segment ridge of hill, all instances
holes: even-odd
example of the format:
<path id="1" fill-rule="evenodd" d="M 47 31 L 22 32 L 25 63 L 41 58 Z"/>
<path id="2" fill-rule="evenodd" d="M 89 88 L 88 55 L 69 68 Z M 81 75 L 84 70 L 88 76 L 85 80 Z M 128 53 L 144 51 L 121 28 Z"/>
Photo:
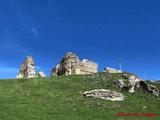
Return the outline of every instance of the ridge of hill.
<path id="1" fill-rule="evenodd" d="M 151 113 L 160 114 L 160 97 L 156 97 L 140 88 L 133 94 L 128 93 L 128 91 L 119 89 L 113 85 L 113 81 L 122 78 L 123 73 L 111 74 L 109 81 L 106 77 L 104 73 L 97 73 L 99 74 L 87 75 L 77 75 L 63 76 L 47 78 L 21 79 L 7 80 L 0 80 L 0 119 L 3 120 L 130 120 L 128 119 L 148 120 L 152 119 L 159 120 L 160 116 L 155 117 L 137 116 L 138 117 L 132 116 L 116 116 L 116 114 L 120 112 L 127 113 Z M 96 98 L 88 98 L 81 95 L 82 92 L 87 91 L 94 89 L 107 89 L 116 91 L 122 93 L 126 96 L 125 100 L 118 102 L 108 101 Z M 160 84 L 156 83 L 153 83 L 156 87 L 160 89 Z"/>

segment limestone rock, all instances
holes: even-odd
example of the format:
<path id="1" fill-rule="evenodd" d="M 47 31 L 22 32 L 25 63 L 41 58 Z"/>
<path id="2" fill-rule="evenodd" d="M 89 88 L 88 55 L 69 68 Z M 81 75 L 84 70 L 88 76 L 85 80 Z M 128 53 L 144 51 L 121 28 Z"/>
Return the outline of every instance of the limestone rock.
<path id="1" fill-rule="evenodd" d="M 104 89 L 94 89 L 96 90 L 87 91 L 82 93 L 83 96 L 90 97 L 101 98 L 102 99 L 114 101 L 123 101 L 124 99 L 124 95 L 120 93 L 117 92 Z"/>
<path id="2" fill-rule="evenodd" d="M 27 56 L 27 58 L 23 61 L 25 62 L 22 62 L 18 75 L 16 77 L 17 79 L 24 78 L 32 78 L 37 77 L 37 72 L 36 71 L 35 64 L 34 60 L 32 56 Z"/>
<path id="3" fill-rule="evenodd" d="M 124 76 L 123 74 L 123 77 L 126 81 L 127 79 L 128 85 L 126 85 L 126 89 L 127 87 L 129 89 L 129 93 L 134 93 L 135 91 L 135 87 L 139 88 L 140 87 L 144 89 L 144 90 L 149 92 L 153 94 L 155 96 L 159 96 L 160 92 L 160 90 L 150 83 L 154 83 L 153 84 L 156 82 L 148 81 L 148 82 L 141 79 L 135 75 L 128 76 L 126 75 Z M 124 86 L 119 83 L 123 81 L 118 81 L 120 80 L 114 82 L 116 86 L 120 87 L 118 88 L 124 88 L 122 87 Z"/>
<path id="4" fill-rule="evenodd" d="M 157 82 L 154 80 L 150 80 L 150 82 L 155 84 Z"/>
<path id="5" fill-rule="evenodd" d="M 98 65 L 98 64 L 91 61 L 85 59 L 81 61 L 80 61 L 79 57 L 75 54 L 71 52 L 66 53 L 65 55 L 60 62 L 56 67 L 52 69 L 51 76 L 67 75 L 83 74 L 88 74 L 97 73 Z"/>
<path id="6" fill-rule="evenodd" d="M 117 70 L 113 68 L 107 67 L 103 69 L 105 70 L 102 72 L 113 73 L 122 73 L 122 71 L 121 70 Z"/>
<path id="7" fill-rule="evenodd" d="M 133 75 L 129 77 L 128 82 L 128 86 L 130 87 L 129 92 L 130 93 L 134 93 L 135 91 L 134 92 L 135 86 L 139 87 L 139 82 L 142 80 L 140 79 L 134 75 Z"/>
<path id="8" fill-rule="evenodd" d="M 122 79 L 117 79 L 119 80 L 114 81 L 114 83 L 117 87 L 122 88 L 127 87 L 127 86 Z"/>
<path id="9" fill-rule="evenodd" d="M 37 73 L 38 77 L 46 77 L 46 74 L 45 76 L 44 72 L 41 71 Z"/>
<path id="10" fill-rule="evenodd" d="M 20 72 L 16 77 L 18 79 L 24 78 L 24 74 L 23 76 Z"/>
<path id="11" fill-rule="evenodd" d="M 58 71 L 59 67 L 60 69 L 60 64 L 57 64 L 55 68 L 52 68 L 51 75 L 51 77 L 56 76 L 58 76 L 59 69 Z"/>
<path id="12" fill-rule="evenodd" d="M 82 72 L 79 74 L 88 74 L 97 73 L 98 66 L 99 65 L 95 63 L 86 59 L 83 59 L 80 64 L 81 64 L 80 68 L 80 72 Z"/>
<path id="13" fill-rule="evenodd" d="M 159 96 L 160 92 L 158 88 L 156 88 L 156 86 L 150 84 L 145 81 L 141 81 L 140 84 L 140 86 L 142 86 L 144 90 L 145 90 L 151 93 L 155 96 Z"/>

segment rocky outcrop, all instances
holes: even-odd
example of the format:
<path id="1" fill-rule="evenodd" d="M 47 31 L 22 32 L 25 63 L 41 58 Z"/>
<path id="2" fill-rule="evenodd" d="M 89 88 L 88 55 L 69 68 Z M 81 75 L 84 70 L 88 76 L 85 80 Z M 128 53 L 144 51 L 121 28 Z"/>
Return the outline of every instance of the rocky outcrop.
<path id="1" fill-rule="evenodd" d="M 133 75 L 129 77 L 128 80 L 128 86 L 130 87 L 129 92 L 130 93 L 134 93 L 135 90 L 134 90 L 136 86 L 139 87 L 140 87 L 139 84 L 141 80 L 141 79 L 134 75 Z"/>
<path id="2" fill-rule="evenodd" d="M 143 89 L 151 93 L 155 96 L 159 96 L 160 92 L 158 88 L 156 88 L 156 86 L 150 84 L 145 81 L 141 81 L 140 83 L 140 87 L 141 85 Z"/>
<path id="3" fill-rule="evenodd" d="M 115 81 L 114 82 L 114 86 L 115 84 L 118 88 L 122 89 L 123 88 L 127 88 L 129 91 L 129 93 L 133 93 L 135 92 L 135 88 L 140 88 L 138 87 L 144 88 L 142 89 L 151 93 L 155 96 L 159 96 L 160 92 L 160 90 L 154 85 L 150 83 L 154 83 L 156 82 L 149 81 L 145 81 L 141 79 L 135 75 L 129 75 L 131 76 L 124 75 L 126 76 L 122 75 L 123 79 L 119 79 Z M 126 83 L 124 82 L 125 80 L 126 82 Z"/>
<path id="4" fill-rule="evenodd" d="M 122 75 L 123 79 L 119 79 L 115 81 L 114 82 L 115 85 L 121 89 L 123 88 L 127 88 L 129 91 L 129 93 L 134 93 L 135 91 L 135 87 L 138 87 L 136 88 L 140 87 L 140 83 L 141 79 L 134 75 L 126 76 L 128 75 Z M 124 82 L 125 80 L 126 82 L 127 83 Z"/>
<path id="5" fill-rule="evenodd" d="M 57 66 L 52 69 L 51 76 L 67 75 L 83 74 L 88 74 L 97 73 L 98 68 L 98 64 L 93 62 L 86 59 L 85 59 L 81 61 L 80 61 L 79 57 L 75 54 L 71 52 L 66 53 L 65 55 Z"/>
<path id="6" fill-rule="evenodd" d="M 17 79 L 24 78 L 33 78 L 39 76 L 36 74 L 40 74 L 37 72 L 36 71 L 35 64 L 34 60 L 32 56 L 27 56 L 27 57 L 24 62 L 22 62 L 18 75 L 16 77 Z M 40 72 L 41 75 L 43 73 L 41 72 Z"/>
<path id="7" fill-rule="evenodd" d="M 83 96 L 89 97 L 93 97 L 107 100 L 116 101 L 123 101 L 124 99 L 124 95 L 120 93 L 117 92 L 104 89 L 94 89 L 96 90 L 87 91 L 82 93 Z"/>
<path id="8" fill-rule="evenodd" d="M 122 73 L 122 71 L 121 70 L 117 70 L 113 68 L 106 67 L 106 69 L 105 67 L 103 72 L 112 73 Z"/>
<path id="9" fill-rule="evenodd" d="M 114 84 L 121 89 L 125 87 L 127 87 L 127 86 L 122 79 L 117 79 L 119 80 L 114 81 Z"/>

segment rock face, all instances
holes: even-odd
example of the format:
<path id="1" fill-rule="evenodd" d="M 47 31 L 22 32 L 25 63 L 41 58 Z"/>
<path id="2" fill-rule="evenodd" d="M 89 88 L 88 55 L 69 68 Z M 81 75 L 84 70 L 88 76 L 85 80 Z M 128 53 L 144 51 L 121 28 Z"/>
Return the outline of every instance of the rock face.
<path id="1" fill-rule="evenodd" d="M 115 85 L 120 88 L 120 89 L 125 88 L 129 89 L 129 93 L 134 93 L 135 91 L 135 87 L 140 87 L 140 83 L 141 79 L 134 75 L 129 76 L 123 75 L 123 79 L 119 79 L 115 81 L 114 82 Z M 124 79 L 125 81 L 128 83 L 124 83 Z"/>
<path id="2" fill-rule="evenodd" d="M 155 86 L 149 83 L 154 83 L 156 82 L 148 81 L 148 82 L 143 80 L 138 77 L 134 75 L 128 76 L 127 77 L 126 75 L 122 77 L 125 78 L 121 80 L 121 79 L 114 81 L 114 83 L 117 87 L 121 89 L 123 88 L 127 88 L 129 91 L 129 93 L 133 93 L 135 92 L 135 88 L 140 88 L 138 87 L 144 88 L 142 89 L 151 93 L 155 96 L 159 96 L 160 94 L 160 90 Z M 124 80 L 127 82 L 125 85 Z"/>
<path id="3" fill-rule="evenodd" d="M 121 70 L 117 70 L 113 68 L 106 67 L 106 69 L 105 67 L 103 72 L 112 73 L 122 73 L 122 71 Z"/>
<path id="4" fill-rule="evenodd" d="M 15 77 L 18 78 L 32 78 L 37 77 L 37 72 L 36 71 L 35 64 L 34 60 L 32 56 L 27 56 L 27 57 L 24 62 L 22 62 L 19 72 L 19 74 Z"/>
<path id="5" fill-rule="evenodd" d="M 120 93 L 117 93 L 117 92 L 104 89 L 94 89 L 96 90 L 87 91 L 82 93 L 83 96 L 90 97 L 101 98 L 102 99 L 114 101 L 123 101 L 124 99 L 124 95 Z"/>
<path id="6" fill-rule="evenodd" d="M 114 80 L 114 84 L 121 89 L 122 88 L 127 87 L 127 86 L 122 79 L 119 79 L 115 81 Z"/>
<path id="7" fill-rule="evenodd" d="M 141 81 L 140 84 L 140 86 L 142 86 L 144 90 L 145 90 L 151 93 L 155 96 L 159 96 L 160 92 L 158 88 L 156 88 L 156 86 L 149 84 L 145 81 Z"/>
<path id="8" fill-rule="evenodd" d="M 60 63 L 54 68 L 52 70 L 51 76 L 67 75 L 83 74 L 88 74 L 97 73 L 98 68 L 98 64 L 95 63 L 86 59 L 85 59 L 81 61 L 80 60 L 77 55 L 71 52 L 67 52 L 69 53 L 66 53 L 64 57 L 62 59 Z"/>
<path id="9" fill-rule="evenodd" d="M 140 87 L 139 84 L 141 80 L 142 79 L 140 79 L 137 77 L 133 75 L 129 77 L 128 82 L 128 86 L 130 87 L 129 92 L 130 93 L 134 93 L 134 90 L 135 86 Z"/>

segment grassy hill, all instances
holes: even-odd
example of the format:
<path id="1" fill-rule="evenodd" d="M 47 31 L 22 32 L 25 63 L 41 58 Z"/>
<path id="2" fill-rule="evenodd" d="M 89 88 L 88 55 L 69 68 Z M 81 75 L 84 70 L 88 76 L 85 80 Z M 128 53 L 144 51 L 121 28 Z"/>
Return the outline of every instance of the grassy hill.
<path id="1" fill-rule="evenodd" d="M 137 117 L 131 116 L 133 117 L 119 117 L 115 115 L 119 112 L 132 113 L 132 112 L 141 113 L 155 113 L 160 114 L 160 97 L 155 97 L 149 93 L 141 89 L 136 90 L 135 94 L 130 94 L 124 90 L 120 91 L 118 88 L 113 85 L 113 80 L 121 78 L 122 74 L 111 74 L 111 80 L 107 80 L 102 72 L 101 74 L 89 75 L 81 75 L 65 76 L 49 78 L 22 79 L 16 80 L 0 80 L 0 120 L 145 120 L 149 119 L 156 120 L 160 120 L 160 116 L 158 117 L 143 117 L 141 116 Z M 127 98 L 123 101 L 119 102 L 115 102 L 109 101 L 93 98 L 87 98 L 81 95 L 82 92 L 94 89 L 98 89 L 99 88 L 108 89 L 123 93 Z M 160 84 L 156 84 L 157 87 L 160 88 Z"/>

